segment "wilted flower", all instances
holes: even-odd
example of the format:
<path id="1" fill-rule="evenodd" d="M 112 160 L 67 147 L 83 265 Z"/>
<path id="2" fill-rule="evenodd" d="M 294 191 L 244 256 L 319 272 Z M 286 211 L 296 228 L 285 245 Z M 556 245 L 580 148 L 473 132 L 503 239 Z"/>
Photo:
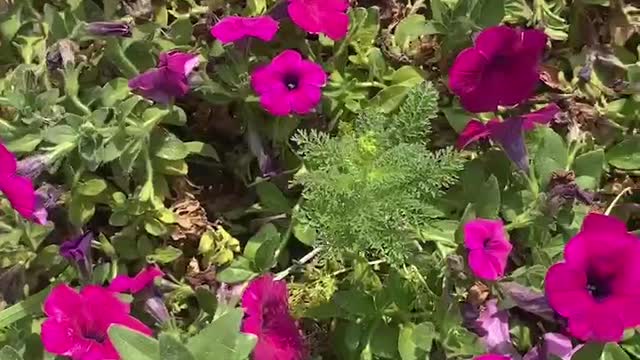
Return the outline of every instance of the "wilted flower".
<path id="1" fill-rule="evenodd" d="M 188 76 L 199 63 L 199 57 L 196 55 L 174 51 L 175 52 L 161 53 L 159 63 L 157 67 L 135 77 L 129 81 L 129 86 L 132 91 L 157 102 L 162 103 L 170 103 L 174 98 L 178 98 L 187 94 L 190 88 L 188 81 Z"/>
<path id="2" fill-rule="evenodd" d="M 508 257 L 512 249 L 512 245 L 508 242 L 503 224 L 501 220 L 491 220 L 479 218 L 468 222 L 464 226 L 464 240 L 465 246 L 468 250 L 468 264 L 475 276 L 481 279 L 488 280 L 496 280 L 504 275 L 505 270 Z"/>
<path id="3" fill-rule="evenodd" d="M 29 178 L 29 179 L 34 180 L 42 174 L 49 164 L 50 156 L 46 154 L 38 154 L 36 155 L 29 156 L 17 162 L 17 166 L 16 171 L 17 175 Z"/>
<path id="4" fill-rule="evenodd" d="M 349 7 L 348 1 L 344 0 L 289 0 L 288 11 L 290 18 L 294 23 L 305 31 L 311 33 L 322 33 L 334 40 L 339 40 L 345 37 L 348 31 L 349 23 L 349 16 L 345 13 Z"/>
<path id="5" fill-rule="evenodd" d="M 511 343 L 509 328 L 509 323 L 508 312 L 503 310 L 499 310 L 497 306 L 497 299 L 491 299 L 484 304 L 484 308 L 480 313 L 477 322 L 478 329 L 482 332 L 479 336 L 481 341 L 489 352 L 504 353 L 514 352 L 516 350 Z"/>
<path id="6" fill-rule="evenodd" d="M 517 117 L 509 118 L 503 121 L 496 119 L 492 119 L 486 124 L 476 120 L 472 120 L 468 123 L 459 136 L 456 145 L 458 149 L 463 149 L 475 142 L 488 137 L 501 146 L 511 161 L 520 169 L 526 172 L 528 169 L 528 158 L 526 148 L 523 137 L 523 131 L 528 131 L 533 130 L 536 124 L 546 124 L 550 122 L 561 109 L 555 104 L 551 104 L 537 111 Z"/>
<path id="7" fill-rule="evenodd" d="M 249 17 L 229 16 L 216 23 L 211 29 L 211 35 L 226 44 L 240 40 L 246 37 L 253 37 L 258 38 L 264 41 L 271 41 L 277 32 L 279 27 L 279 23 L 269 16 Z"/>
<path id="8" fill-rule="evenodd" d="M 69 39 L 62 39 L 55 43 L 47 50 L 46 57 L 47 68 L 52 71 L 58 69 L 65 69 L 68 65 L 73 66 L 75 63 L 76 54 L 79 50 L 78 45 Z"/>
<path id="9" fill-rule="evenodd" d="M 264 275 L 250 282 L 242 297 L 242 306 L 245 311 L 245 317 L 242 323 L 242 332 L 257 335 L 258 341 L 253 353 L 253 360 L 299 360 L 304 358 L 305 350 L 301 336 L 294 320 L 289 314 L 287 285 L 284 281 L 274 281 L 271 275 Z"/>
<path id="10" fill-rule="evenodd" d="M 499 286 L 503 294 L 507 295 L 512 302 L 519 308 L 525 311 L 550 321 L 555 320 L 555 313 L 550 307 L 544 293 L 537 291 L 514 282 L 501 282 Z"/>
<path id="11" fill-rule="evenodd" d="M 34 211 L 33 216 L 33 221 L 41 225 L 45 225 L 48 221 L 48 215 L 50 210 L 54 208 L 58 205 L 58 201 L 62 194 L 62 190 L 50 184 L 45 183 L 36 190 L 36 202 Z"/>
<path id="12" fill-rule="evenodd" d="M 144 310 L 160 323 L 166 322 L 170 316 L 164 303 L 162 293 L 153 285 L 156 278 L 162 277 L 166 274 L 158 267 L 154 265 L 141 270 L 134 278 L 127 275 L 119 275 L 114 279 L 108 287 L 109 290 L 122 293 L 130 293 L 136 295 L 136 299 L 144 304 Z"/>
<path id="13" fill-rule="evenodd" d="M 585 218 L 580 232 L 567 243 L 564 252 L 564 261 L 553 265 L 547 272 L 545 280 L 545 292 L 550 305 L 557 313 L 568 319 L 568 330 L 575 337 L 585 341 L 615 342 L 621 340 L 624 330 L 640 325 L 640 288 L 636 285 L 640 284 L 640 245 L 637 238 L 628 232 L 623 222 L 611 216 L 592 213 Z"/>
<path id="14" fill-rule="evenodd" d="M 129 305 L 120 301 L 113 292 L 98 286 L 87 286 L 79 293 L 65 284 L 55 286 L 44 303 L 44 312 L 47 318 L 42 325 L 41 334 L 45 350 L 53 354 L 69 357 L 74 360 L 120 359 L 119 355 L 109 339 L 108 328 L 115 323 L 150 336 L 153 332 L 143 323 L 129 315 L 130 311 Z"/>
<path id="15" fill-rule="evenodd" d="M 0 189 L 9 201 L 11 205 L 20 215 L 29 220 L 34 221 L 34 213 L 36 205 L 36 195 L 32 181 L 27 178 L 17 174 L 17 162 L 15 157 L 4 145 L 0 143 Z"/>
<path id="16" fill-rule="evenodd" d="M 94 236 L 90 231 L 64 242 L 60 245 L 60 255 L 76 265 L 81 276 L 86 280 L 90 278 L 92 268 L 91 247 Z"/>
<path id="17" fill-rule="evenodd" d="M 475 357 L 474 358 L 473 360 L 512 360 L 511 357 L 502 355 L 494 354 L 486 354 L 484 355 L 483 355 Z"/>
<path id="18" fill-rule="evenodd" d="M 583 346 L 581 345 L 574 348 L 570 339 L 561 334 L 555 333 L 545 333 L 541 342 L 530 350 L 523 358 L 523 360 L 545 360 L 550 359 L 570 360 L 574 353 L 578 351 Z"/>
<path id="19" fill-rule="evenodd" d="M 128 23 L 116 22 L 93 22 L 86 24 L 85 29 L 88 34 L 96 36 L 109 36 L 130 37 L 132 36 L 131 29 L 130 25 Z"/>
<path id="20" fill-rule="evenodd" d="M 465 49 L 458 55 L 449 72 L 449 86 L 454 93 L 459 96 L 464 108 L 472 112 L 483 112 L 496 111 L 498 106 L 513 106 L 530 97 L 534 92 L 537 86 L 539 78 L 539 64 L 546 45 L 547 37 L 542 30 L 521 30 L 502 25 L 484 29 L 477 37 L 474 42 L 474 47 Z"/>
<path id="21" fill-rule="evenodd" d="M 292 113 L 299 114 L 305 114 L 309 112 L 320 102 L 322 94 L 321 88 L 326 84 L 327 76 L 320 65 L 302 58 L 299 52 L 291 50 L 285 50 L 273 59 L 270 64 L 258 67 L 251 75 L 251 83 L 252 87 L 260 97 L 261 105 L 271 114 L 277 116 L 285 116 Z"/>

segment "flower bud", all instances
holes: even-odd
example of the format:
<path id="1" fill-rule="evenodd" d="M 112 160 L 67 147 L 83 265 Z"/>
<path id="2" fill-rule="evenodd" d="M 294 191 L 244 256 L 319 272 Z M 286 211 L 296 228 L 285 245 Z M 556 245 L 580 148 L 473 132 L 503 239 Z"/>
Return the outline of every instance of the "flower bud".
<path id="1" fill-rule="evenodd" d="M 100 36 L 132 37 L 130 24 L 119 22 L 93 22 L 89 23 L 85 26 L 85 30 L 91 35 Z"/>

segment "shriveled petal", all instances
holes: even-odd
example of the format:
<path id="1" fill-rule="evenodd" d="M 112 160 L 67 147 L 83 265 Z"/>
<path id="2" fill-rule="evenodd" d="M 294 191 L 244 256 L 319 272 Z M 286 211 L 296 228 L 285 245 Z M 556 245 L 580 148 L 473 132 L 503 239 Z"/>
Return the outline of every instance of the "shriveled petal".
<path id="1" fill-rule="evenodd" d="M 513 54 L 520 41 L 520 34 L 518 30 L 504 25 L 490 27 L 485 29 L 476 37 L 474 47 L 480 53 L 487 59 L 490 60 L 498 56 L 507 56 Z"/>
<path id="2" fill-rule="evenodd" d="M 304 60 L 300 63 L 298 69 L 300 76 L 300 85 L 309 85 L 317 87 L 322 87 L 326 85 L 327 79 L 327 75 L 320 65 L 310 61 Z"/>
<path id="3" fill-rule="evenodd" d="M 536 123 L 541 124 L 546 124 L 553 120 L 556 115 L 561 111 L 557 104 L 553 103 L 546 106 L 541 109 L 531 113 L 522 116 L 523 120 L 523 128 L 526 132 L 534 129 Z"/>
<path id="4" fill-rule="evenodd" d="M 4 178 L 12 176 L 16 173 L 17 161 L 15 155 L 8 150 L 4 144 L 0 143 L 0 178 Z"/>
<path id="5" fill-rule="evenodd" d="M 320 102 L 322 94 L 321 90 L 317 87 L 311 86 L 300 86 L 300 87 L 290 92 L 289 91 L 288 99 L 290 103 L 291 108 L 294 113 L 302 115 L 311 112 L 315 107 Z"/>
<path id="6" fill-rule="evenodd" d="M 290 114 L 292 110 L 291 105 L 289 99 L 289 92 L 285 90 L 286 91 L 273 91 L 265 93 L 260 96 L 260 102 L 262 106 L 266 111 L 275 116 L 286 116 Z"/>
<path id="7" fill-rule="evenodd" d="M 578 314 L 583 314 L 589 311 L 594 304 L 594 300 L 587 290 L 587 280 L 585 272 L 573 268 L 565 263 L 559 263 L 550 267 L 545 278 L 545 291 L 549 304 L 556 312 L 565 317 L 571 317 Z"/>
<path id="8" fill-rule="evenodd" d="M 163 85 L 165 81 L 164 82 L 165 71 L 162 69 L 154 69 L 143 73 L 129 80 L 129 87 L 133 92 L 159 103 L 167 104 L 172 101 L 172 96 Z"/>
<path id="9" fill-rule="evenodd" d="M 509 159 L 521 170 L 526 173 L 529 167 L 527 151 L 523 137 L 523 122 L 522 118 L 511 118 L 501 122 L 496 120 L 492 120 L 487 123 L 487 127 L 490 133 L 491 139 L 500 145 Z"/>
<path id="10" fill-rule="evenodd" d="M 490 135 L 489 131 L 485 125 L 486 124 L 474 119 L 469 121 L 465 127 L 459 135 L 458 139 L 456 143 L 456 147 L 461 150 L 465 148 L 471 144 Z"/>
<path id="11" fill-rule="evenodd" d="M 509 319 L 507 311 L 500 311 L 497 306 L 497 299 L 491 299 L 485 303 L 485 307 L 478 319 L 479 326 L 484 330 L 485 335 L 481 337 L 481 341 L 489 352 L 498 352 L 502 353 L 507 352 L 512 349 L 509 328 Z"/>
<path id="12" fill-rule="evenodd" d="M 555 312 L 551 308 L 544 293 L 524 286 L 514 282 L 501 282 L 499 285 L 502 292 L 510 298 L 516 305 L 518 307 L 523 310 L 541 317 L 549 321 L 553 321 L 555 317 Z"/>
<path id="13" fill-rule="evenodd" d="M 139 292 L 148 286 L 153 284 L 155 278 L 165 276 L 164 272 L 156 266 L 150 266 L 143 270 L 134 277 L 130 277 L 126 275 L 118 275 L 109 285 L 108 289 L 115 292 L 128 292 L 135 294 Z"/>
<path id="14" fill-rule="evenodd" d="M 74 348 L 76 348 L 81 335 L 77 333 L 72 323 L 66 320 L 61 320 L 53 318 L 49 318 L 41 324 L 41 339 L 46 351 L 53 354 L 69 356 L 73 353 Z"/>

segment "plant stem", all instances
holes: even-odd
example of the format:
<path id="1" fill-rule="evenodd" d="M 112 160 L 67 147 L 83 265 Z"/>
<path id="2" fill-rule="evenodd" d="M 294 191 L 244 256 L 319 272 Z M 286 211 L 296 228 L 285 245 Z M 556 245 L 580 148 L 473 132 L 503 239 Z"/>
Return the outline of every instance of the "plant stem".
<path id="1" fill-rule="evenodd" d="M 306 263 L 312 259 L 317 255 L 323 250 L 323 246 L 319 246 L 308 253 L 304 256 L 298 261 L 284 270 L 280 272 L 275 276 L 275 280 L 281 280 L 285 277 L 289 275 L 292 270 L 297 267 Z"/>
<path id="2" fill-rule="evenodd" d="M 607 215 L 611 214 L 610 213 L 618 202 L 627 192 L 631 192 L 632 188 L 630 187 L 626 187 L 628 188 L 623 189 L 614 199 L 612 202 L 607 208 L 604 214 Z"/>

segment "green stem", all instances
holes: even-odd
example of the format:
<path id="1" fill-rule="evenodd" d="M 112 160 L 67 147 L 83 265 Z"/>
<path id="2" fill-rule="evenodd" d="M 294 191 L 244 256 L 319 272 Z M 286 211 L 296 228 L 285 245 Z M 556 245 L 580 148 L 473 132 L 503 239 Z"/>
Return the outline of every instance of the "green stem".
<path id="1" fill-rule="evenodd" d="M 565 171 L 569 171 L 571 168 L 578 152 L 583 146 L 583 144 L 576 142 L 572 142 L 570 146 L 570 150 L 567 159 L 567 163 L 565 169 Z"/>
<path id="2" fill-rule="evenodd" d="M 75 107 L 85 115 L 91 115 L 91 110 L 83 103 L 80 100 L 77 96 L 73 95 L 68 95 L 67 98 L 73 103 Z"/>
<path id="3" fill-rule="evenodd" d="M 109 59 L 118 67 L 121 72 L 125 77 L 130 78 L 137 76 L 139 73 L 139 71 L 135 65 L 127 58 L 122 49 L 119 43 L 114 39 L 110 39 L 107 43 L 107 54 L 109 55 Z"/>
<path id="4" fill-rule="evenodd" d="M 630 187 L 626 187 L 628 188 L 623 189 L 614 199 L 612 202 L 607 208 L 604 214 L 608 216 L 615 206 L 619 201 L 627 192 L 631 192 L 632 188 Z"/>

